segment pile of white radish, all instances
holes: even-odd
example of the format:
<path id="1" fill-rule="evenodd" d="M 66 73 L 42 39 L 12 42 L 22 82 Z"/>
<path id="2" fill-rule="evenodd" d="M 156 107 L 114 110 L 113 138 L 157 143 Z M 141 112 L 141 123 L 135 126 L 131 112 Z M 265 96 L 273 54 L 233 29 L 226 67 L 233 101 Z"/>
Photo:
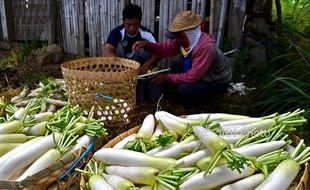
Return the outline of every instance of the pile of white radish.
<path id="1" fill-rule="evenodd" d="M 105 189 L 124 190 L 205 190 L 210 189 L 233 190 L 269 189 L 285 190 L 289 188 L 304 164 L 310 160 L 310 147 L 306 147 L 302 139 L 296 147 L 289 145 L 293 142 L 287 137 L 289 132 L 306 123 L 306 119 L 302 116 L 303 110 L 298 110 L 282 114 L 273 114 L 265 117 L 255 118 L 249 116 L 220 113 L 211 113 L 190 115 L 185 118 L 179 117 L 164 111 L 159 111 L 146 117 L 137 132 L 123 139 L 110 148 L 103 148 L 94 153 L 93 159 L 89 162 L 84 170 L 76 169 L 82 173 L 85 183 L 83 189 L 88 188 L 101 190 Z"/>
<path id="2" fill-rule="evenodd" d="M 62 93 L 58 84 L 51 82 L 45 85 L 41 84 L 39 88 L 32 91 L 27 95 L 29 89 L 26 86 L 19 96 L 12 98 L 11 103 L 7 103 L 0 99 L 0 181 L 22 181 L 35 174 L 47 168 L 69 154 L 86 148 L 90 145 L 92 137 L 101 137 L 107 133 L 102 121 L 93 118 L 93 111 L 89 111 L 89 116 L 85 117 L 82 110 L 77 106 L 73 107 L 66 101 L 53 99 L 58 93 Z M 55 108 L 51 112 L 41 106 L 47 103 Z M 32 177 L 31 182 L 36 182 Z"/>
<path id="3" fill-rule="evenodd" d="M 20 93 L 20 94 L 16 96 L 11 99 L 11 103 L 15 104 L 18 107 L 22 107 L 26 106 L 29 102 L 34 100 L 36 99 L 40 99 L 41 101 L 40 108 L 40 112 L 54 112 L 56 111 L 58 107 L 60 107 L 64 106 L 68 104 L 68 98 L 65 92 L 61 83 L 53 80 L 48 80 L 44 82 L 40 82 L 37 86 L 38 86 L 36 89 L 30 90 L 26 85 L 23 89 Z"/>

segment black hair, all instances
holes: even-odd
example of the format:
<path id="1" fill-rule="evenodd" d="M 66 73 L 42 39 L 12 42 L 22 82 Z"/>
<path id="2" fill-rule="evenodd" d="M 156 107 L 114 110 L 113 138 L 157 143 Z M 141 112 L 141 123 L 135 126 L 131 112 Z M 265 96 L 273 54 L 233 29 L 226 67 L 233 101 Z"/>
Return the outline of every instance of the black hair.
<path id="1" fill-rule="evenodd" d="M 122 16 L 123 22 L 126 18 L 130 19 L 134 19 L 135 18 L 139 19 L 140 22 L 142 19 L 142 10 L 140 6 L 133 4 L 129 3 L 131 4 L 129 4 L 123 9 Z"/>

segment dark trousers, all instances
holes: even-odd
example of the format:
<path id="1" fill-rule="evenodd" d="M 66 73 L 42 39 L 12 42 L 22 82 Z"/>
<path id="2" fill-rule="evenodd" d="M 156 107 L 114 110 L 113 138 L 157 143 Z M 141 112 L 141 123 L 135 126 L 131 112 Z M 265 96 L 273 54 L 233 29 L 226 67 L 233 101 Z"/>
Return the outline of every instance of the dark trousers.
<path id="1" fill-rule="evenodd" d="M 163 85 L 153 86 L 150 85 L 149 80 L 150 79 L 138 79 L 137 83 L 136 98 L 137 103 L 148 102 L 157 102 L 160 98 L 163 93 Z"/>
<path id="2" fill-rule="evenodd" d="M 173 93 L 167 96 L 171 96 L 177 97 L 178 101 L 183 104 L 186 105 L 205 103 L 210 103 L 215 100 L 220 98 L 226 91 L 229 86 L 228 82 L 224 84 L 222 83 L 206 82 L 202 80 L 192 83 L 187 83 L 179 84 L 174 87 L 175 90 L 171 90 L 172 88 L 170 87 L 166 88 L 168 93 L 171 92 Z M 181 73 L 184 71 L 183 70 L 180 63 L 178 62 L 174 62 L 171 66 L 171 73 Z M 174 93 L 178 93 L 174 95 L 173 96 Z"/>

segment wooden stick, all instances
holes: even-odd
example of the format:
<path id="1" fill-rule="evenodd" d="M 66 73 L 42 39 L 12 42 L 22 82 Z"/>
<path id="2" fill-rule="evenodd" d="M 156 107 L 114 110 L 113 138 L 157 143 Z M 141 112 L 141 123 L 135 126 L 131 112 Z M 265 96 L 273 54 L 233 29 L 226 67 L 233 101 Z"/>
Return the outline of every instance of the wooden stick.
<path id="1" fill-rule="evenodd" d="M 149 73 L 143 74 L 138 76 L 139 79 L 149 76 L 160 73 L 170 71 L 170 68 L 165 68 L 167 69 L 164 69 L 157 71 Z"/>
<path id="2" fill-rule="evenodd" d="M 216 43 L 218 47 L 220 46 L 222 39 L 223 32 L 224 28 L 224 23 L 225 21 L 227 8 L 228 0 L 221 0 L 223 1 L 221 11 L 221 15 L 219 24 L 219 28 L 218 30 Z"/>
<path id="3" fill-rule="evenodd" d="M 210 5 L 211 3 L 210 8 L 210 12 L 209 27 L 209 32 L 212 36 L 214 32 L 215 18 L 215 0 L 211 0 Z"/>

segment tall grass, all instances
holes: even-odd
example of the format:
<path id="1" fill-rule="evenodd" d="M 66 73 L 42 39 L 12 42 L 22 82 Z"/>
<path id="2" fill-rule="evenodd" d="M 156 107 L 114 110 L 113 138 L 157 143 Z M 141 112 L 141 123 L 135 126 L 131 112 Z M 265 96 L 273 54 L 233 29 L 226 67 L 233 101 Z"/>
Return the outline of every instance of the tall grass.
<path id="1" fill-rule="evenodd" d="M 308 0 L 283 0 L 281 1 L 283 16 L 283 21 L 282 26 L 284 27 L 281 29 L 289 31 L 294 31 L 304 35 L 308 38 L 310 37 L 310 1 Z"/>
<path id="2" fill-rule="evenodd" d="M 257 71 L 253 75 L 257 84 L 256 98 L 252 105 L 257 115 L 263 115 L 273 113 L 275 112 L 282 113 L 295 110 L 298 108 L 305 110 L 305 116 L 310 122 L 310 38 L 310 0 L 281 0 L 283 21 L 281 24 L 277 25 L 271 39 L 273 46 L 267 48 L 268 62 L 252 69 Z M 298 135 L 305 139 L 309 139 L 310 134 L 308 126 L 298 129 Z"/>
<path id="3" fill-rule="evenodd" d="M 267 76 L 262 86 L 257 89 L 259 89 L 257 98 L 253 104 L 253 108 L 254 108 L 256 112 L 262 115 L 276 112 L 283 113 L 295 110 L 299 108 L 305 110 L 305 117 L 310 121 L 310 50 L 310 39 L 306 46 L 302 47 L 297 44 L 291 44 L 290 48 L 288 53 L 278 56 L 271 60 L 268 64 L 271 65 L 282 65 L 282 67 L 278 69 L 273 71 L 270 75 Z M 297 132 L 300 137 L 306 139 L 308 144 L 310 143 L 309 139 L 310 133 L 308 126 L 302 126 Z"/>
<path id="4" fill-rule="evenodd" d="M 281 0 L 283 17 L 283 22 L 276 26 L 272 40 L 275 46 L 267 49 L 269 60 L 266 64 L 259 69 L 257 75 L 262 74 L 261 83 L 258 89 L 260 89 L 258 93 L 259 95 L 254 105 L 256 110 L 265 113 L 272 112 L 276 110 L 285 112 L 299 107 L 300 108 L 306 109 L 309 120 L 310 118 L 310 58 L 310 33 L 310 1 L 306 0 Z M 265 72 L 265 74 L 259 72 L 260 71 Z"/>

